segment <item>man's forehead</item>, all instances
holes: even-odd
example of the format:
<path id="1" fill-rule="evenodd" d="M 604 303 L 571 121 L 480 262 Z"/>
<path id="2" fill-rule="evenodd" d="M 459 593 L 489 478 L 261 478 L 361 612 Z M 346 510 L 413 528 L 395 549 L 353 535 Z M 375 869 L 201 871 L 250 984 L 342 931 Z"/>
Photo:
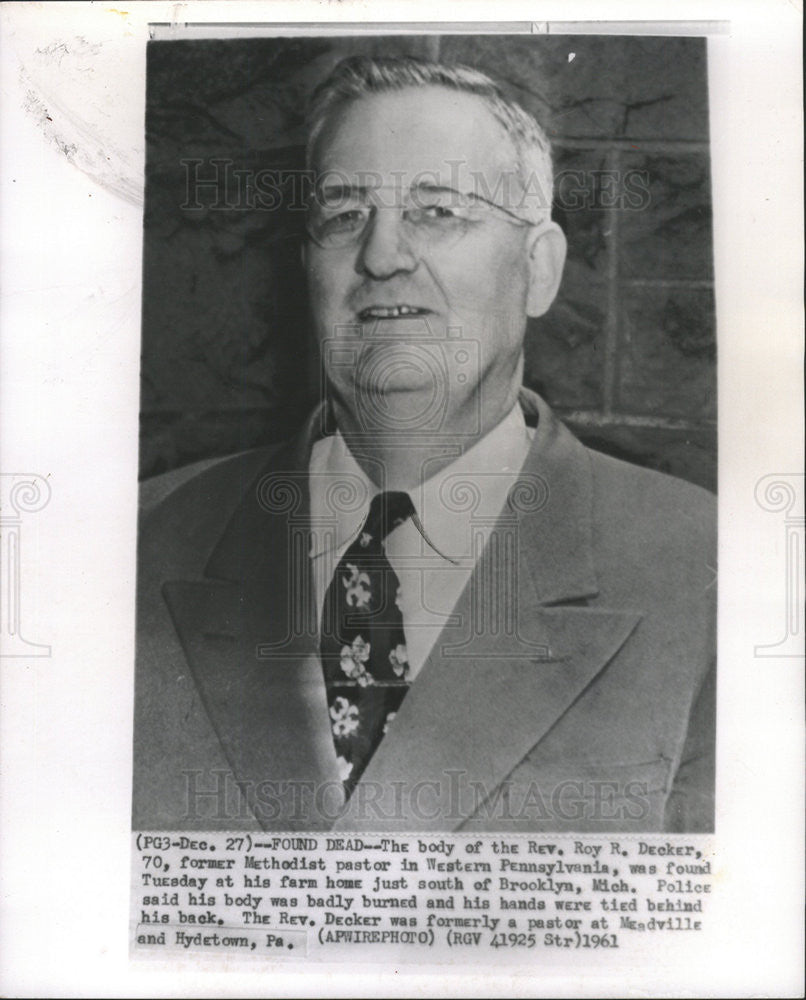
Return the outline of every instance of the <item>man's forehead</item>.
<path id="1" fill-rule="evenodd" d="M 336 112 L 323 131 L 315 152 L 314 165 L 319 173 L 332 171 L 363 185 L 392 184 L 406 188 L 417 185 L 425 176 L 434 184 L 454 186 L 458 183 L 465 185 L 480 176 L 494 186 L 502 174 L 511 174 L 518 169 L 514 145 L 482 99 L 476 95 L 441 87 L 429 86 L 368 95 L 354 100 Z"/>

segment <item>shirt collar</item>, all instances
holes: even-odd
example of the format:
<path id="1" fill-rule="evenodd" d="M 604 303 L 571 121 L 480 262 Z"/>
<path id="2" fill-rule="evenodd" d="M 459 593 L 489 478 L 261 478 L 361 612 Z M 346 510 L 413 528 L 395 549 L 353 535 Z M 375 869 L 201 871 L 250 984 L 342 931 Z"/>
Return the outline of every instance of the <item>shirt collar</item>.
<path id="1" fill-rule="evenodd" d="M 409 492 L 417 514 L 413 520 L 428 546 L 448 561 L 454 562 L 472 555 L 473 537 L 469 529 L 471 518 L 479 524 L 492 523 L 501 512 L 510 489 L 521 469 L 530 447 L 534 431 L 527 428 L 522 409 L 517 403 L 505 418 L 483 438 L 448 465 Z M 312 520 L 311 556 L 316 557 L 350 543 L 357 535 L 366 518 L 372 497 L 380 492 L 352 455 L 342 435 L 338 431 L 314 443 L 309 464 Z"/>

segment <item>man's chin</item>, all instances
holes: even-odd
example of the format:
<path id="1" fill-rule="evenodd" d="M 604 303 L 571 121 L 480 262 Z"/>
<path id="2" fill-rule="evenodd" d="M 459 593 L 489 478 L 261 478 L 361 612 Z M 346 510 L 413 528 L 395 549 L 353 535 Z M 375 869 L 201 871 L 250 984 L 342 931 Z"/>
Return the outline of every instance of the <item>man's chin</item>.
<path id="1" fill-rule="evenodd" d="M 353 394 L 360 408 L 369 412 L 377 412 L 390 418 L 396 417 L 406 423 L 418 414 L 438 408 L 445 396 L 445 388 L 435 383 L 434 378 L 427 378 L 414 374 L 408 378 L 398 373 L 385 378 L 356 380 L 353 386 Z"/>
<path id="2" fill-rule="evenodd" d="M 445 390 L 446 370 L 441 347 L 433 342 L 396 340 L 392 342 L 367 343 L 360 352 L 352 378 L 353 385 L 364 391 L 382 394 L 434 393 Z"/>
<path id="3" fill-rule="evenodd" d="M 350 410 L 350 423 L 365 433 L 370 434 L 427 433 L 439 429 L 444 417 L 447 401 L 446 387 L 432 377 L 425 377 L 422 373 L 397 371 L 380 377 L 356 378 L 347 386 L 339 387 L 337 391 L 341 409 Z"/>

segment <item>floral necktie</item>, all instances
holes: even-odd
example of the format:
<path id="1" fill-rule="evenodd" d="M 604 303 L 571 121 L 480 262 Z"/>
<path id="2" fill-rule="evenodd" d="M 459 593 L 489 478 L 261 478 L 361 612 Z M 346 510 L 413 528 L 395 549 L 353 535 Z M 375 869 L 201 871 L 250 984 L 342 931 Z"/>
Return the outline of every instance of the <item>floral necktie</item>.
<path id="1" fill-rule="evenodd" d="M 408 493 L 386 492 L 375 496 L 360 533 L 341 558 L 327 591 L 323 608 L 320 650 L 326 685 L 330 721 L 342 779 L 348 797 L 376 749 L 409 688 L 408 665 L 402 615 L 399 606 L 399 581 L 386 556 L 383 543 L 388 534 L 415 512 Z"/>

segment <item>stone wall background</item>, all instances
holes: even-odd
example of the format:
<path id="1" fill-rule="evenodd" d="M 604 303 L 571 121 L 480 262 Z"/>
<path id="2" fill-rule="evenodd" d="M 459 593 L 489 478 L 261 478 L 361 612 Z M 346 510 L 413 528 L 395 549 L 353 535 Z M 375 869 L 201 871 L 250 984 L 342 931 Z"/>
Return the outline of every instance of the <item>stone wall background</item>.
<path id="1" fill-rule="evenodd" d="M 716 489 L 716 385 L 706 55 L 704 39 L 594 36 L 442 36 L 151 42 L 148 49 L 141 418 L 141 476 L 146 477 L 199 459 L 281 439 L 293 430 L 319 394 L 299 254 L 301 212 L 244 210 L 245 196 L 237 206 L 237 177 L 200 194 L 201 212 L 185 208 L 187 172 L 196 168 L 200 180 L 225 175 L 214 159 L 231 160 L 230 170 L 293 169 L 302 166 L 302 115 L 308 93 L 341 58 L 353 53 L 408 54 L 463 63 L 489 73 L 543 124 L 555 149 L 555 172 L 571 177 L 575 193 L 560 199 L 554 215 L 568 235 L 569 257 L 560 295 L 547 316 L 530 322 L 526 342 L 526 382 L 542 394 L 588 445 Z M 650 194 L 649 205 L 639 211 L 610 197 L 612 171 L 645 170 Z M 182 165 L 191 158 L 203 161 L 200 167 Z"/>

